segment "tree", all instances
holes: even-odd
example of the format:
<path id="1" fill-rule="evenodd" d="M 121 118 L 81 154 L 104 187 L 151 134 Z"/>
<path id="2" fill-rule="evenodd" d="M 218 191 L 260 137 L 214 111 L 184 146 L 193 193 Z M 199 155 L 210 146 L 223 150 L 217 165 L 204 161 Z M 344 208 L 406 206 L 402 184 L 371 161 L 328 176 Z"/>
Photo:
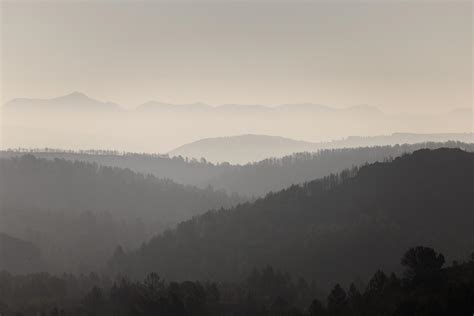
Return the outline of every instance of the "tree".
<path id="1" fill-rule="evenodd" d="M 348 302 L 350 310 L 353 315 L 362 315 L 363 305 L 363 300 L 362 295 L 357 288 L 354 283 L 351 283 L 350 287 L 349 288 L 347 296 L 348 296 Z"/>
<path id="2" fill-rule="evenodd" d="M 346 292 L 345 291 L 340 285 L 341 284 L 336 284 L 334 288 L 329 295 L 327 299 L 327 306 L 329 315 L 340 316 L 346 315 L 347 313 L 347 309 L 348 305 Z"/>
<path id="3" fill-rule="evenodd" d="M 83 300 L 83 306 L 87 313 L 87 315 L 101 315 L 101 312 L 105 304 L 105 300 L 104 295 L 101 289 L 96 286 L 94 286 L 91 290 L 85 297 Z"/>
<path id="4" fill-rule="evenodd" d="M 418 246 L 414 248 L 410 248 L 404 255 L 401 260 L 401 264 L 406 268 L 405 273 L 405 277 L 410 280 L 417 278 L 422 278 L 435 272 L 441 269 L 445 261 L 444 255 L 436 253 L 434 249 L 427 247 Z"/>
<path id="5" fill-rule="evenodd" d="M 388 279 L 386 275 L 383 271 L 378 270 L 369 282 L 367 289 L 367 291 L 370 295 L 377 296 L 381 296 L 383 293 L 388 284 Z"/>
<path id="6" fill-rule="evenodd" d="M 325 310 L 322 304 L 318 299 L 314 299 L 309 308 L 308 311 L 309 316 L 320 316 L 325 315 Z"/>

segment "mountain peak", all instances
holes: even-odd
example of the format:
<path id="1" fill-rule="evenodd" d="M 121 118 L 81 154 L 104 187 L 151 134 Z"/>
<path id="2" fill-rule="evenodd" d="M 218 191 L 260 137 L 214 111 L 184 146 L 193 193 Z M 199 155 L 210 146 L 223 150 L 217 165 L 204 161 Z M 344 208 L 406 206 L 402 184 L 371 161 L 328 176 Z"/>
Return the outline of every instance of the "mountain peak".
<path id="1" fill-rule="evenodd" d="M 77 91 L 75 91 L 71 93 L 65 96 L 67 96 L 67 97 L 84 98 L 90 98 L 85 94 L 84 93 Z"/>
<path id="2" fill-rule="evenodd" d="M 99 101 L 91 98 L 82 92 L 74 91 L 74 92 L 58 97 L 50 99 L 32 99 L 22 98 L 14 99 L 5 105 L 12 109 L 35 110 L 41 109 L 56 110 L 78 110 L 82 111 L 84 110 L 88 111 L 99 110 L 116 110 L 120 107 L 115 103 Z"/>
<path id="3" fill-rule="evenodd" d="M 55 98 L 52 100 L 66 101 L 71 102 L 69 101 L 82 102 L 98 102 L 81 92 L 75 91 L 66 95 Z"/>

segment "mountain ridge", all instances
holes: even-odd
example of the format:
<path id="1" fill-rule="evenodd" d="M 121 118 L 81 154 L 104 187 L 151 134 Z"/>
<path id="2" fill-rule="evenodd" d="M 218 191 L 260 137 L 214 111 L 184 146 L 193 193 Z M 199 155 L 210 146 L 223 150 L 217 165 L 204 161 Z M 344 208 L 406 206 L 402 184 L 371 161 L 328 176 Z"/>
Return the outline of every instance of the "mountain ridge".
<path id="1" fill-rule="evenodd" d="M 198 159 L 203 159 L 216 163 L 227 162 L 233 164 L 245 164 L 272 158 L 278 158 L 298 152 L 315 152 L 323 149 L 352 148 L 356 147 L 375 146 L 402 144 L 409 144 L 423 142 L 436 142 L 451 141 L 474 142 L 474 133 L 468 133 L 394 133 L 389 135 L 365 136 L 351 136 L 341 139 L 323 142 L 314 142 L 298 140 L 279 136 L 275 136 L 256 134 L 246 134 L 223 137 L 213 137 L 201 139 L 180 146 L 166 153 L 171 156 L 179 156 Z"/>
<path id="2" fill-rule="evenodd" d="M 94 99 L 81 92 L 75 91 L 74 92 L 61 96 L 48 99 L 34 98 L 16 98 L 4 104 L 4 108 L 10 110 L 78 110 L 82 111 L 87 110 L 116 111 L 121 109 L 118 104 L 111 102 L 105 102 Z"/>

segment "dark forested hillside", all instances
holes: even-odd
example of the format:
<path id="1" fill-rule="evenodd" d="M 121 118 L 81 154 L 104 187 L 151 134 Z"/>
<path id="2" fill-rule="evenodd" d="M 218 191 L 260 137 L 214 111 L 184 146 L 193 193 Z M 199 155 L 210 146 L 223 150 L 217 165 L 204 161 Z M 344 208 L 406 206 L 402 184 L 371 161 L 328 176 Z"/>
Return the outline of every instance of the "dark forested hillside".
<path id="1" fill-rule="evenodd" d="M 40 271 L 45 268 L 40 251 L 37 247 L 30 243 L 13 237 L 0 232 L 0 270 L 6 270 L 15 273 L 26 273 L 36 271 Z"/>
<path id="2" fill-rule="evenodd" d="M 112 259 L 109 267 L 113 271 L 139 277 L 153 271 L 169 279 L 186 280 L 193 279 L 232 280 L 252 269 L 270 264 L 277 268 L 328 284 L 350 280 L 357 276 L 366 277 L 375 270 L 381 268 L 391 272 L 398 269 L 397 260 L 406 248 L 419 244 L 434 246 L 446 254 L 448 259 L 464 257 L 474 249 L 472 229 L 474 194 L 474 154 L 457 149 L 419 150 L 410 155 L 405 155 L 390 162 L 377 163 L 330 176 L 298 186 L 294 186 L 251 203 L 244 204 L 231 209 L 210 212 L 179 224 L 177 228 L 155 237 L 136 251 L 125 254 L 117 252 Z"/>
<path id="3" fill-rule="evenodd" d="M 117 152 L 101 151 L 73 152 L 64 152 L 52 150 L 40 150 L 29 153 L 37 157 L 49 159 L 58 158 L 75 161 L 75 160 L 96 163 L 100 165 L 123 168 L 128 168 L 136 172 L 147 174 L 152 174 L 159 178 L 166 178 L 185 185 L 194 185 L 206 189 L 209 185 L 218 190 L 222 189 L 229 193 L 236 193 L 243 196 L 263 196 L 269 192 L 281 190 L 293 184 L 298 184 L 335 173 L 351 167 L 397 157 L 405 153 L 410 153 L 416 150 L 424 148 L 434 149 L 443 147 L 460 148 L 470 152 L 474 151 L 474 145 L 465 143 L 451 141 L 442 143 L 423 143 L 373 147 L 326 149 L 311 153 L 310 152 L 298 153 L 280 158 L 270 158 L 254 163 L 244 165 L 216 164 L 209 163 L 204 160 L 188 159 L 163 155 L 131 154 L 121 154 Z M 0 154 L 5 157 L 22 155 L 25 153 L 13 151 L 5 151 Z"/>
<path id="4" fill-rule="evenodd" d="M 109 167 L 101 167 L 96 164 L 58 159 L 50 160 L 36 158 L 31 155 L 0 160 L 0 231 L 31 241 L 40 247 L 51 265 L 58 269 L 75 270 L 82 266 L 89 271 L 91 263 L 96 268 L 104 263 L 100 260 L 109 257 L 118 243 L 127 247 L 136 247 L 151 234 L 210 209 L 232 206 L 240 201 L 237 196 L 230 197 L 223 192 L 180 185 L 168 180 L 159 179 L 151 175 L 142 175 L 129 170 Z"/>

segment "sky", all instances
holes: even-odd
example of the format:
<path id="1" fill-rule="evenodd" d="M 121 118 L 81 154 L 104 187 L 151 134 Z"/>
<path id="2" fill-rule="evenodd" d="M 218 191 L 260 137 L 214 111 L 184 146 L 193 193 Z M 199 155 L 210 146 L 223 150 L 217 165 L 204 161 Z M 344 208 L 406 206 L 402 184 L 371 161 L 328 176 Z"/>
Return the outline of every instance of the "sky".
<path id="1" fill-rule="evenodd" d="M 338 107 L 366 104 L 391 112 L 441 113 L 460 107 L 472 107 L 472 20 L 473 6 L 471 2 L 443 1 L 337 1 L 331 2 L 265 1 L 177 2 L 155 1 L 1 1 L 1 103 L 17 97 L 49 98 L 80 91 L 100 100 L 116 102 L 130 109 L 150 100 L 177 103 L 205 102 L 214 105 L 230 103 L 271 105 L 308 102 Z"/>

